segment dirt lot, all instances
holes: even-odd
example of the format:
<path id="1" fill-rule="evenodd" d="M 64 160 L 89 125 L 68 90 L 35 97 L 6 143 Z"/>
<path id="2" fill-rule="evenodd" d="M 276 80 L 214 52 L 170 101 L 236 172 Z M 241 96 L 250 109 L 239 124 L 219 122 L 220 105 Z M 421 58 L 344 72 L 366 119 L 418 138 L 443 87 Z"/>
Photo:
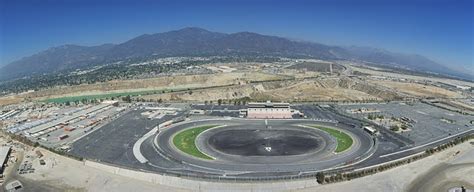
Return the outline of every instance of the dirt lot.
<path id="1" fill-rule="evenodd" d="M 373 83 L 392 88 L 398 91 L 409 94 L 414 96 L 423 97 L 430 97 L 451 98 L 458 98 L 462 96 L 461 94 L 441 88 L 429 85 L 426 85 L 414 83 L 409 83 L 390 81 L 368 81 L 372 83 Z"/>
<path id="2" fill-rule="evenodd" d="M 431 77 L 419 76 L 403 74 L 388 72 L 375 70 L 364 68 L 359 67 L 352 65 L 347 66 L 352 70 L 355 71 L 359 71 L 359 72 L 377 76 L 391 77 L 394 78 L 401 78 L 415 80 L 427 80 L 435 82 L 442 82 L 450 84 L 463 85 L 467 86 L 474 87 L 474 83 L 472 82 L 462 81 L 458 80 L 441 78 L 435 77 Z"/>
<path id="3" fill-rule="evenodd" d="M 5 97 L 0 97 L 0 106 L 12 104 L 18 103 L 24 100 L 22 99 L 24 98 L 22 98 L 18 96 L 9 96 Z"/>
<path id="4" fill-rule="evenodd" d="M 451 187 L 457 186 L 458 183 L 468 184 L 471 188 L 474 184 L 474 168 L 473 164 L 474 146 L 468 142 L 459 145 L 442 152 L 418 161 L 396 168 L 369 176 L 357 179 L 351 181 L 319 186 L 313 188 L 309 188 L 301 191 L 348 191 L 345 189 L 351 189 L 351 191 L 415 191 L 419 192 L 448 191 L 443 189 L 448 186 Z M 449 169 L 452 167 L 456 167 L 456 169 Z"/>
<path id="5" fill-rule="evenodd" d="M 184 101 L 214 101 L 220 99 L 229 100 L 239 98 L 248 97 L 254 100 L 263 101 L 268 100 L 294 102 L 297 101 L 318 101 L 341 100 L 377 100 L 391 98 L 395 95 L 386 91 L 379 90 L 373 86 L 358 83 L 350 79 L 329 78 L 327 79 L 298 80 L 273 82 L 257 83 L 199 90 L 187 91 L 175 93 L 168 93 L 144 96 L 145 99 Z"/>
<path id="6" fill-rule="evenodd" d="M 257 92 L 252 95 L 254 99 L 261 100 L 272 100 L 295 101 L 316 101 L 339 100 L 360 100 L 371 99 L 375 100 L 379 99 L 379 98 L 357 90 L 340 86 L 336 84 L 334 85 L 329 85 L 333 82 L 321 81 L 310 81 L 312 80 L 295 83 L 291 85 L 278 88 L 273 87 L 269 85 L 263 86 L 263 90 Z"/>
<path id="7" fill-rule="evenodd" d="M 219 88 L 212 88 L 199 90 L 187 91 L 172 93 L 159 94 L 143 96 L 142 98 L 147 99 L 151 99 L 156 100 L 161 99 L 165 101 L 208 101 L 221 99 L 228 100 L 246 97 L 250 97 L 250 96 L 255 90 L 253 86 L 249 84 L 245 85 L 238 85 Z"/>
<path id="8" fill-rule="evenodd" d="M 84 165 L 83 162 L 71 159 L 40 149 L 44 155 L 43 158 L 47 165 L 41 165 L 36 161 L 32 162 L 36 169 L 35 173 L 26 174 L 22 176 L 21 182 L 25 182 L 29 183 L 31 187 L 25 187 L 25 191 L 35 191 L 34 186 L 41 186 L 49 191 L 75 191 L 79 192 L 86 191 L 182 191 L 179 189 L 161 185 L 154 185 L 150 183 L 120 176 L 98 170 Z"/>

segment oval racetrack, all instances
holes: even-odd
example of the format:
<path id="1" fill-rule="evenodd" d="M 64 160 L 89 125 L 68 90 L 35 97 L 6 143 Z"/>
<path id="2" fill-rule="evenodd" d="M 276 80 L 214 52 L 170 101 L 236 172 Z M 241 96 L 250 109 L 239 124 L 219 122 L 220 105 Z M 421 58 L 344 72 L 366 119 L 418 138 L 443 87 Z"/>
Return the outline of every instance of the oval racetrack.
<path id="1" fill-rule="evenodd" d="M 314 172 L 345 165 L 371 153 L 374 143 L 370 135 L 365 132 L 360 128 L 337 123 L 319 122 L 308 120 L 260 120 L 238 119 L 209 119 L 179 123 L 164 129 L 153 137 L 153 142 L 146 142 L 142 145 L 153 145 L 154 150 L 141 151 L 144 157 L 148 159 L 158 158 L 183 164 L 183 168 L 174 171 L 184 174 L 192 172 L 213 175 L 221 175 L 237 177 L 250 177 L 298 175 L 303 173 Z M 184 130 L 190 129 L 206 125 L 218 125 L 197 135 L 195 142 L 196 147 L 203 153 L 213 158 L 212 160 L 196 157 L 183 152 L 174 146 L 173 141 L 174 136 Z M 337 143 L 336 139 L 326 132 L 316 128 L 309 127 L 308 125 L 316 125 L 334 128 L 347 134 L 352 138 L 354 144 L 348 149 L 339 153 L 335 153 Z M 161 167 L 167 162 L 161 161 L 148 161 L 152 166 Z M 141 147 L 149 149 L 153 147 Z"/>

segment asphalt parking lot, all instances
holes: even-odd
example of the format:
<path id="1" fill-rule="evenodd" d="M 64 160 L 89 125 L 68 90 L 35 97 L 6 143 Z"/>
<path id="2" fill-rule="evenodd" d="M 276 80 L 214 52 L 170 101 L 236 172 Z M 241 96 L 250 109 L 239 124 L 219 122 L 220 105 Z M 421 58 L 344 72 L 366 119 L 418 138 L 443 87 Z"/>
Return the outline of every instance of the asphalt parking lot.
<path id="1" fill-rule="evenodd" d="M 336 117 L 324 107 L 321 107 L 317 105 L 295 105 L 297 106 L 292 106 L 292 108 L 301 112 L 304 113 L 305 116 L 310 119 L 321 119 L 336 120 Z"/>
<path id="2" fill-rule="evenodd" d="M 132 149 L 135 142 L 154 127 L 160 123 L 171 119 L 174 116 L 167 115 L 160 119 L 149 119 L 140 114 L 145 110 L 132 110 L 90 134 L 73 143 L 70 153 L 77 156 L 84 157 L 88 159 L 106 162 L 121 165 L 136 167 L 143 167 L 134 157 Z"/>
<path id="3" fill-rule="evenodd" d="M 379 113 L 389 118 L 394 117 L 398 118 L 403 117 L 407 117 L 414 120 L 413 126 L 410 131 L 404 131 L 399 134 L 413 141 L 415 145 L 420 145 L 441 139 L 454 134 L 473 129 L 474 127 L 469 121 L 474 119 L 472 116 L 464 115 L 439 108 L 423 103 L 418 102 L 411 105 L 400 102 L 392 102 L 385 104 L 368 104 L 346 105 L 341 105 L 337 107 L 343 111 L 348 109 L 352 109 L 364 107 L 367 108 L 376 108 L 382 112 Z M 359 118 L 363 118 L 368 114 L 350 114 Z M 448 119 L 453 121 L 453 123 L 449 123 L 441 120 L 444 119 Z"/>

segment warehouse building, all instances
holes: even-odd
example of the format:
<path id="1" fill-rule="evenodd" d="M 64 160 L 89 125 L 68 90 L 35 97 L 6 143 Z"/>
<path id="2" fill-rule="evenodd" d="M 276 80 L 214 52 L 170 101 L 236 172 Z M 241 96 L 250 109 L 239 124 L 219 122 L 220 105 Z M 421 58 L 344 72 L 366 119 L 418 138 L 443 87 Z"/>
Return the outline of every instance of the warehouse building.
<path id="1" fill-rule="evenodd" d="M 90 115 L 94 115 L 98 112 L 105 110 L 111 107 L 113 107 L 112 106 L 114 102 L 103 102 L 103 103 L 81 110 L 69 115 L 66 115 L 58 119 L 47 122 L 34 127 L 25 131 L 25 135 L 30 136 L 37 137 L 39 136 L 61 128 L 63 128 L 68 125 L 70 121 L 77 119 L 84 119 Z"/>
<path id="2" fill-rule="evenodd" d="M 289 103 L 273 103 L 269 101 L 262 103 L 249 103 L 248 105 L 248 109 L 244 110 L 240 113 L 248 118 L 255 119 L 288 119 L 292 118 L 292 111 Z"/>
<path id="3" fill-rule="evenodd" d="M 0 172 L 0 176 L 3 176 L 3 172 L 9 156 L 11 151 L 11 147 L 9 146 L 2 146 L 4 147 L 0 147 L 0 159 L 1 163 Z"/>

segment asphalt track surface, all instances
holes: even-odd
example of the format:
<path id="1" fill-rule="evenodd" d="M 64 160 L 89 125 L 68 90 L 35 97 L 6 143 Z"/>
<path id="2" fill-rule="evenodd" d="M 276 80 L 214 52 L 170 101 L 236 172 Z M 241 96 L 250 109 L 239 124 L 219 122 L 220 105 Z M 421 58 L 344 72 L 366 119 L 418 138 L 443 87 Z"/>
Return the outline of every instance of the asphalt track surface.
<path id="1" fill-rule="evenodd" d="M 297 175 L 306 172 L 311 172 L 318 171 L 345 164 L 365 154 L 370 152 L 374 144 L 371 137 L 361 129 L 341 124 L 317 122 L 310 120 L 268 120 L 268 128 L 264 120 L 232 119 L 216 119 L 214 120 L 203 120 L 178 124 L 163 130 L 154 137 L 155 150 L 141 150 L 142 154 L 148 159 L 154 159 L 158 156 L 165 156 L 169 161 L 180 162 L 188 166 L 184 169 L 178 170 L 184 172 L 203 172 L 205 174 L 217 174 L 238 177 L 253 177 L 270 176 Z M 297 155 L 268 155 L 270 156 L 228 154 L 212 147 L 208 142 L 205 135 L 213 136 L 212 132 L 220 129 L 231 130 L 253 130 L 257 129 L 264 130 L 273 129 L 281 131 L 290 131 L 310 133 L 320 146 L 311 149 L 305 153 Z M 223 127 L 211 129 L 202 133 L 198 137 L 196 141 L 197 147 L 205 153 L 215 158 L 215 160 L 206 160 L 191 156 L 182 152 L 172 144 L 172 139 L 175 134 L 183 130 L 202 125 L 222 125 Z M 320 130 L 301 126 L 302 125 L 315 124 L 334 127 L 346 132 L 353 138 L 354 142 L 353 146 L 348 150 L 338 154 L 333 153 L 336 146 L 336 140 L 325 132 Z M 161 167 L 160 162 L 150 161 L 149 163 L 156 167 Z M 151 143 L 145 141 L 143 145 L 148 145 Z"/>
<path id="2" fill-rule="evenodd" d="M 318 138 L 319 136 L 308 131 L 286 130 L 264 129 L 256 129 L 240 130 L 231 130 L 221 131 L 211 136 L 208 140 L 210 146 L 224 153 L 233 155 L 250 156 L 278 156 L 299 155 L 314 151 L 318 149 L 322 142 Z"/>

